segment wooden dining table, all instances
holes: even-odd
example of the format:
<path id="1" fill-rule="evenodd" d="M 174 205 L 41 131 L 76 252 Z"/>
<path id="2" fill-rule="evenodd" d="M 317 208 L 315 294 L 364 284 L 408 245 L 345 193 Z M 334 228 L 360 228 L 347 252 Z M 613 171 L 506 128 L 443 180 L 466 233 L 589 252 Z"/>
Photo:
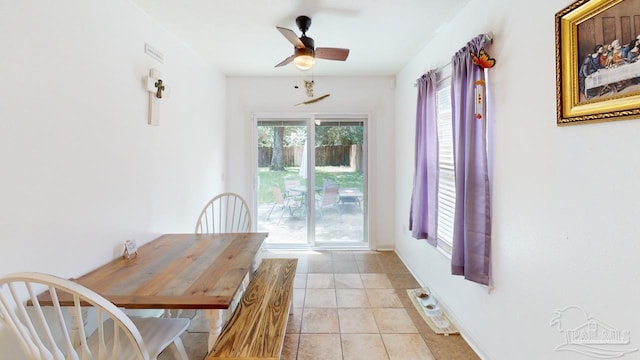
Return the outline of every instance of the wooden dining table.
<path id="1" fill-rule="evenodd" d="M 165 234 L 139 248 L 135 256 L 128 258 L 118 258 L 74 280 L 78 283 L 96 292 L 117 306 L 129 309 L 199 309 L 204 311 L 210 322 L 209 349 L 212 347 L 224 324 L 225 310 L 229 309 L 245 278 L 253 266 L 257 254 L 268 233 L 223 233 L 221 234 Z M 63 298 L 59 299 L 62 305 L 72 305 L 72 299 Z M 39 297 L 41 301 L 50 301 L 49 293 L 45 292 Z"/>

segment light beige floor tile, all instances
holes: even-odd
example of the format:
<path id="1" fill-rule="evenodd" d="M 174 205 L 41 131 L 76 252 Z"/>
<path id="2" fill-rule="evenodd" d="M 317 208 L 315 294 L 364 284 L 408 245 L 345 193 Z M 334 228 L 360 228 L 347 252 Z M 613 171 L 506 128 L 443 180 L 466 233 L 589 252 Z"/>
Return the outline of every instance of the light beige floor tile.
<path id="1" fill-rule="evenodd" d="M 343 360 L 387 360 L 389 359 L 382 340 L 380 334 L 342 334 Z"/>
<path id="2" fill-rule="evenodd" d="M 307 288 L 324 288 L 322 289 L 330 288 L 335 288 L 334 281 L 334 277 L 333 273 L 309 273 L 307 279 Z"/>
<path id="3" fill-rule="evenodd" d="M 369 302 L 368 298 L 364 289 L 336 289 L 337 305 L 340 308 L 367 308 L 371 306 Z"/>
<path id="4" fill-rule="evenodd" d="M 336 293 L 335 289 L 307 289 L 305 294 L 304 307 L 317 308 L 324 308 L 337 307 L 336 298 Z"/>
<path id="5" fill-rule="evenodd" d="M 302 318 L 301 333 L 340 333 L 337 309 L 319 308 L 304 308 Z"/>
<path id="6" fill-rule="evenodd" d="M 418 288 L 421 286 L 410 273 L 406 274 L 387 274 L 390 281 L 394 288 L 399 289 L 411 289 Z"/>
<path id="7" fill-rule="evenodd" d="M 308 273 L 308 269 L 309 265 L 308 259 L 303 259 L 305 260 L 299 259 L 296 270 L 296 273 L 300 274 L 304 274 Z"/>
<path id="8" fill-rule="evenodd" d="M 193 319 L 197 314 L 197 310 L 193 309 L 185 309 L 180 311 L 180 315 L 177 317 L 184 318 L 188 318 Z M 172 312 L 173 314 L 173 311 L 177 311 L 176 310 L 172 310 Z"/>
<path id="9" fill-rule="evenodd" d="M 377 260 L 373 259 L 369 259 L 365 260 L 357 260 L 357 265 L 360 273 L 380 273 L 384 272 L 384 268 L 382 266 Z"/>
<path id="10" fill-rule="evenodd" d="M 331 251 L 316 251 L 311 253 L 310 254 L 309 252 L 308 257 L 310 261 L 331 261 L 333 257 L 333 252 Z"/>
<path id="11" fill-rule="evenodd" d="M 299 340 L 299 334 L 295 333 L 295 334 L 289 333 L 285 335 L 283 350 L 281 356 L 281 360 L 296 360 Z"/>
<path id="12" fill-rule="evenodd" d="M 304 305 L 304 301 L 306 294 L 306 290 L 304 289 L 294 289 L 293 292 L 293 306 L 296 307 L 303 307 Z"/>
<path id="13" fill-rule="evenodd" d="M 435 360 L 434 354 L 443 359 L 478 359 L 460 336 L 438 337 L 434 343 L 432 331 L 423 323 L 403 290 L 420 286 L 410 273 L 405 270 L 396 254 L 371 251 L 327 251 L 308 253 L 289 252 L 272 254 L 264 250 L 264 257 L 299 258 L 294 288 L 294 313 L 289 317 L 282 358 L 286 360 L 350 360 L 354 359 Z M 209 327 L 203 310 L 195 312 L 186 310 L 181 315 L 192 319 L 188 332 L 182 338 L 190 359 L 203 359 L 206 353 Z M 319 288 L 323 280 L 329 279 L 333 273 L 334 288 Z M 160 355 L 159 360 L 174 359 L 170 350 Z M 314 269 L 309 291 L 307 281 L 310 265 Z M 430 341 L 433 351 L 428 348 L 418 330 Z M 396 307 L 398 298 L 408 309 Z M 408 314 L 419 324 L 416 329 Z M 306 301 L 308 291 L 313 295 L 311 300 Z M 399 289 L 394 293 L 390 292 L 392 287 Z M 352 267 L 355 259 L 358 268 Z M 310 305 L 321 307 L 311 308 Z"/>
<path id="14" fill-rule="evenodd" d="M 405 265 L 398 259 L 399 260 L 391 261 L 383 261 L 381 262 L 384 269 L 386 273 L 400 274 L 401 273 L 409 273 L 409 272 Z"/>
<path id="15" fill-rule="evenodd" d="M 336 251 L 332 251 L 332 260 L 335 261 L 355 261 L 355 259 L 354 252 L 349 250 L 339 251 L 341 250 L 334 250 Z"/>
<path id="16" fill-rule="evenodd" d="M 289 314 L 289 319 L 288 319 L 286 332 L 289 333 L 300 333 L 302 320 L 303 308 L 301 307 L 294 307 L 290 316 Z"/>
<path id="17" fill-rule="evenodd" d="M 358 272 L 359 269 L 355 260 L 347 261 L 336 261 L 334 258 L 333 265 L 333 272 L 336 273 L 349 273 Z"/>
<path id="18" fill-rule="evenodd" d="M 306 288 L 307 284 L 307 274 L 305 273 L 298 273 L 295 275 L 294 282 L 294 289 L 302 289 Z"/>
<path id="19" fill-rule="evenodd" d="M 365 288 L 393 288 L 391 283 L 386 274 L 376 273 L 369 273 L 365 274 L 360 274 Z"/>
<path id="20" fill-rule="evenodd" d="M 206 316 L 206 311 L 197 311 L 191 319 L 188 329 L 189 332 L 201 332 L 208 333 L 210 329 L 209 321 Z M 216 311 L 218 310 L 213 310 Z"/>
<path id="21" fill-rule="evenodd" d="M 383 340 L 389 355 L 390 360 L 435 360 L 435 358 L 419 334 L 382 334 Z"/>
<path id="22" fill-rule="evenodd" d="M 381 333 L 419 333 L 408 314 L 404 308 L 375 308 L 373 311 L 376 322 Z"/>
<path id="23" fill-rule="evenodd" d="M 361 277 L 359 273 L 335 273 L 335 285 L 336 289 L 341 288 L 350 288 L 359 289 L 364 288 Z"/>
<path id="24" fill-rule="evenodd" d="M 400 299 L 397 295 L 395 289 L 366 289 L 367 296 L 372 307 L 377 308 L 402 308 L 404 307 Z"/>
<path id="25" fill-rule="evenodd" d="M 343 334 L 353 333 L 364 334 L 378 334 L 379 331 L 371 308 L 342 308 L 338 309 L 338 313 L 340 328 L 340 332 Z"/>
<path id="26" fill-rule="evenodd" d="M 298 347 L 298 353 L 297 360 L 342 360 L 342 352 L 340 334 L 301 334 Z"/>
<path id="27" fill-rule="evenodd" d="M 208 351 L 208 332 L 203 333 L 199 332 L 192 332 L 194 333 L 185 332 L 181 337 L 186 352 L 189 359 L 203 359 Z M 175 360 L 176 358 L 171 345 L 170 347 L 166 349 L 158 356 L 157 360 Z M 2 358 L 1 354 L 0 358 Z"/>
<path id="28" fill-rule="evenodd" d="M 315 260 L 309 261 L 308 272 L 311 273 L 332 273 L 333 271 L 333 264 L 331 260 L 330 259 L 328 260 Z"/>

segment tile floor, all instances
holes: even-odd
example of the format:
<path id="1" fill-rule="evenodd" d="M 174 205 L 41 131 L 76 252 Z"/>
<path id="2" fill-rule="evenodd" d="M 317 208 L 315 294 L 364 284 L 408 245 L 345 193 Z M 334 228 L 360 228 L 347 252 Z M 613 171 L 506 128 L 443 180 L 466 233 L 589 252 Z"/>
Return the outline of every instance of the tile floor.
<path id="1" fill-rule="evenodd" d="M 446 359 L 456 360 L 479 359 L 459 335 L 444 336 L 434 334 L 415 309 L 406 293 L 406 289 L 420 286 L 394 252 L 352 251 L 328 251 L 290 252 L 264 251 L 261 257 L 295 257 L 299 259 L 294 289 L 294 310 L 289 320 L 282 360 L 354 360 L 358 359 L 377 360 Z M 182 338 L 191 359 L 203 359 L 206 353 L 207 321 L 197 312 L 184 312 L 185 316 L 193 317 L 191 327 Z M 162 354 L 159 359 L 171 359 L 170 354 Z"/>

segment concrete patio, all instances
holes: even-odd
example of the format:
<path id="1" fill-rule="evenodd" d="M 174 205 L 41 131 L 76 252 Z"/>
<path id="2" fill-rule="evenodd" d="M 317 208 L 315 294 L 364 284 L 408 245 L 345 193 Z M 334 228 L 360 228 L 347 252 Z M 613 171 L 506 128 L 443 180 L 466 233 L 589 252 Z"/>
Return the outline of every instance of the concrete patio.
<path id="1" fill-rule="evenodd" d="M 317 209 L 315 215 L 316 241 L 322 246 L 341 245 L 353 245 L 359 247 L 369 244 L 364 237 L 364 221 L 365 215 L 358 205 L 353 203 L 339 204 L 323 210 L 322 215 Z M 265 231 L 269 233 L 267 240 L 268 244 L 281 245 L 288 244 L 298 246 L 307 244 L 307 212 L 300 208 L 284 209 L 276 206 L 270 216 L 267 218 L 273 206 L 273 203 L 266 203 L 258 206 L 257 220 L 258 226 L 258 231 Z"/>

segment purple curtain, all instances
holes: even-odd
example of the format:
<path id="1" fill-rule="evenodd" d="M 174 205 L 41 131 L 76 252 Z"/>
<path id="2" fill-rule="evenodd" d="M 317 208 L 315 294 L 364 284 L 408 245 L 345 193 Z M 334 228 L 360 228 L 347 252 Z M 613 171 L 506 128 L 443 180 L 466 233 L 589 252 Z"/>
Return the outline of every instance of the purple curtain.
<path id="1" fill-rule="evenodd" d="M 478 35 L 452 57 L 452 72 L 451 89 L 455 167 L 456 197 L 452 257 L 452 274 L 463 275 L 466 279 L 489 286 L 490 276 L 491 215 L 487 147 L 487 120 L 485 116 L 478 120 L 475 115 L 475 81 L 484 80 L 484 70 L 473 63 L 470 51 L 478 54 L 486 39 L 485 35 Z M 486 100 L 486 91 L 481 94 Z"/>
<path id="2" fill-rule="evenodd" d="M 415 168 L 412 193 L 409 226 L 413 237 L 417 239 L 426 239 L 431 244 L 435 246 L 437 241 L 436 230 L 437 223 L 436 218 L 437 193 L 438 149 L 436 107 L 436 76 L 435 71 L 430 71 L 417 80 L 418 91 L 416 125 L 415 150 Z"/>

